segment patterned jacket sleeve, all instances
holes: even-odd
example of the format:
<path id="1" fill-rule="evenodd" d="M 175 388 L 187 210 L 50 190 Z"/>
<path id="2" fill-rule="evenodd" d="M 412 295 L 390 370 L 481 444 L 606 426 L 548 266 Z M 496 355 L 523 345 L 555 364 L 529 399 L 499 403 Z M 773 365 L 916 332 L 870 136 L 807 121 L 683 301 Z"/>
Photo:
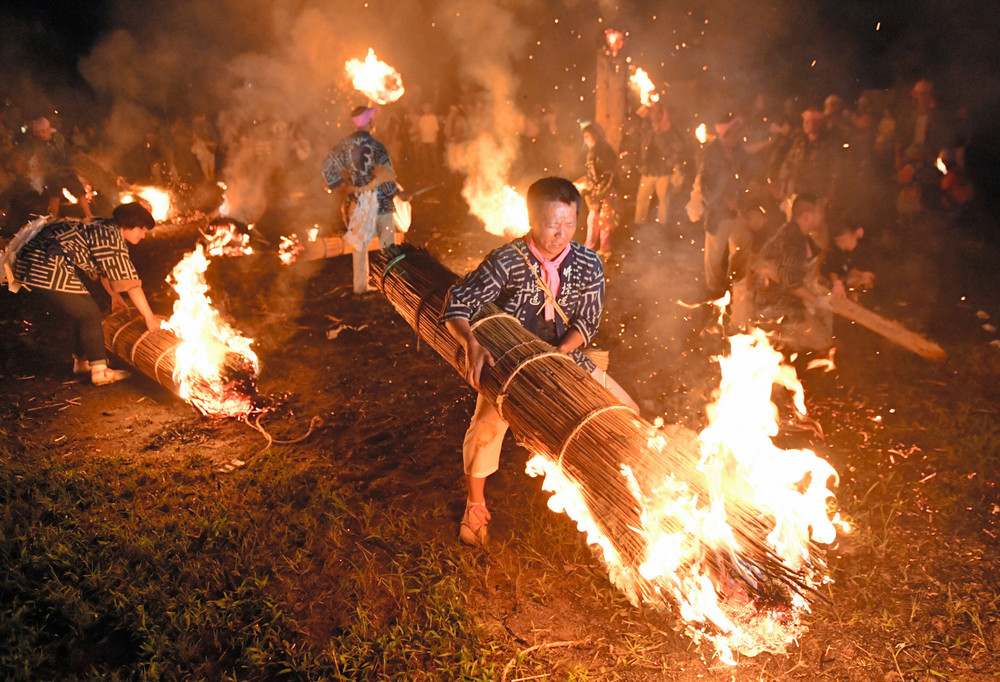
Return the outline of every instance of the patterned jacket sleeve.
<path id="1" fill-rule="evenodd" d="M 329 152 L 322 169 L 322 176 L 328 187 L 332 189 L 341 185 L 344 181 L 341 171 L 346 169 L 343 163 L 343 154 L 340 145 Z"/>
<path id="2" fill-rule="evenodd" d="M 93 236 L 91 240 L 91 253 L 101 273 L 108 278 L 113 292 L 124 292 L 141 286 L 141 281 L 128 252 L 128 248 L 117 227 L 109 225 L 94 225 L 93 230 Z"/>
<path id="3" fill-rule="evenodd" d="M 570 326 L 580 332 L 584 339 L 585 344 L 589 343 L 598 330 L 601 321 L 605 292 L 605 283 L 603 267 L 599 258 L 595 254 L 589 264 L 589 271 L 581 295 L 581 302 L 579 308 L 570 320 Z"/>
<path id="4" fill-rule="evenodd" d="M 452 286 L 446 298 L 445 306 L 440 319 L 442 323 L 451 319 L 470 319 L 486 305 L 496 300 L 509 277 L 509 272 L 500 264 L 498 249 L 490 253 L 478 267 L 461 278 Z"/>

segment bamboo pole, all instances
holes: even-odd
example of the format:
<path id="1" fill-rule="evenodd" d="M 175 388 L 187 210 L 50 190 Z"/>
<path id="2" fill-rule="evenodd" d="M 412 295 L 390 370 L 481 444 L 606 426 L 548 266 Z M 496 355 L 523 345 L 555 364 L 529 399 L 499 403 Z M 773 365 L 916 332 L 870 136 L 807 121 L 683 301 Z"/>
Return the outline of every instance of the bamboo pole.
<path id="1" fill-rule="evenodd" d="M 494 404 L 520 443 L 554 463 L 577 486 L 602 534 L 610 541 L 624 580 L 616 582 L 634 599 L 658 601 L 676 592 L 676 586 L 644 578 L 639 569 L 648 556 L 647 538 L 638 530 L 643 527 L 643 500 L 656 495 L 668 479 L 683 487 L 684 493 L 705 501 L 710 497 L 705 476 L 698 469 L 700 457 L 696 439 L 662 432 L 621 404 L 576 363 L 524 329 L 517 320 L 489 304 L 471 321 L 474 333 L 495 359 L 494 368 L 484 368 L 480 392 Z M 761 511 L 735 498 L 726 500 L 727 512 L 739 550 L 733 551 L 704 546 L 686 530 L 683 519 L 665 514 L 659 522 L 661 532 L 686 535 L 696 561 L 720 569 L 757 599 L 789 601 L 793 593 L 809 594 L 808 581 L 815 571 L 825 569 L 817 551 L 812 552 L 812 564 L 796 570 L 784 564 L 765 541 L 771 529 Z M 371 254 L 370 285 L 377 287 L 423 340 L 432 346 L 459 374 L 464 374 L 464 349 L 438 320 L 448 290 L 458 277 L 426 253 L 410 249 L 391 248 Z"/>
<path id="2" fill-rule="evenodd" d="M 900 323 L 884 317 L 847 298 L 829 296 L 829 300 L 832 309 L 835 313 L 861 325 L 894 343 L 926 359 L 936 362 L 944 362 L 947 358 L 947 353 L 937 344 L 908 329 Z"/>
<path id="3" fill-rule="evenodd" d="M 344 240 L 343 236 L 331 236 L 301 243 L 303 250 L 295 260 L 300 261 L 309 261 L 335 257 L 353 252 L 352 247 Z M 380 247 L 379 239 L 375 238 L 368 244 L 367 251 L 377 251 Z M 405 234 L 398 231 L 395 235 L 395 242 L 398 246 L 403 243 Z"/>

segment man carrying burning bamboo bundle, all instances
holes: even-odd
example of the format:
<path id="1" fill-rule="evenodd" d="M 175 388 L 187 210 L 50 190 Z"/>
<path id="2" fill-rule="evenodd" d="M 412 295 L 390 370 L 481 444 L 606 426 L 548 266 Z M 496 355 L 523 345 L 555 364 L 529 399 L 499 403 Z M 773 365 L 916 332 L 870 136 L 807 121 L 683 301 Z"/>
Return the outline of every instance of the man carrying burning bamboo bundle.
<path id="1" fill-rule="evenodd" d="M 394 243 L 394 229 L 393 215 L 395 211 L 393 199 L 397 194 L 405 201 L 408 197 L 399 191 L 389 154 L 384 145 L 372 136 L 375 127 L 374 116 L 379 108 L 362 106 L 354 109 L 351 114 L 356 130 L 331 151 L 324 164 L 322 174 L 327 186 L 332 189 L 346 183 L 349 190 L 343 206 L 348 232 L 344 239 L 353 249 L 353 286 L 356 294 L 368 292 L 368 276 L 369 264 L 367 250 L 368 243 L 377 235 L 381 249 Z"/>
<path id="2" fill-rule="evenodd" d="M 158 330 L 161 321 L 151 312 L 138 275 L 129 255 L 127 244 L 137 244 L 156 223 L 149 211 L 137 203 L 119 205 L 113 212 L 113 219 L 88 221 L 39 219 L 22 228 L 1 256 L 3 271 L 0 278 L 13 292 L 23 287 L 69 318 L 73 338 L 74 374 L 90 374 L 92 383 L 101 386 L 127 378 L 128 372 L 108 368 L 100 309 L 79 276 L 77 269 L 100 281 L 110 296 L 113 310 L 120 310 L 126 307 L 121 294 L 126 292 L 144 320 L 149 331 Z"/>
<path id="3" fill-rule="evenodd" d="M 490 253 L 475 270 L 465 275 L 450 289 L 441 319 L 466 350 L 466 380 L 478 390 L 482 371 L 494 365 L 494 358 L 476 338 L 470 320 L 485 304 L 496 303 L 505 313 L 516 318 L 523 327 L 570 356 L 622 402 L 638 412 L 638 407 L 619 385 L 580 351 L 598 331 L 604 300 L 604 271 L 598 254 L 573 241 L 582 196 L 571 181 L 551 176 L 533 183 L 526 194 L 530 233 Z M 485 478 L 497 470 L 502 442 L 508 428 L 494 405 L 480 393 L 462 448 L 468 493 L 467 505 L 460 527 L 460 540 L 470 544 L 483 544 L 487 539 L 487 524 L 491 518 L 484 497 Z"/>

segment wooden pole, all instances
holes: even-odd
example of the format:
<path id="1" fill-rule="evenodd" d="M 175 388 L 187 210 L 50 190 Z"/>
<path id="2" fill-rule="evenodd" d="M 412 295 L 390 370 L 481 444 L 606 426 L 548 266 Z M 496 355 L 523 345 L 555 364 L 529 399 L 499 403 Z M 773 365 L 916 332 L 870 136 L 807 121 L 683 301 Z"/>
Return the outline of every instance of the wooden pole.
<path id="1" fill-rule="evenodd" d="M 900 323 L 884 317 L 847 298 L 842 298 L 830 296 L 831 309 L 837 314 L 859 324 L 898 345 L 926 359 L 936 362 L 944 362 L 947 358 L 947 353 L 937 344 L 908 329 Z"/>

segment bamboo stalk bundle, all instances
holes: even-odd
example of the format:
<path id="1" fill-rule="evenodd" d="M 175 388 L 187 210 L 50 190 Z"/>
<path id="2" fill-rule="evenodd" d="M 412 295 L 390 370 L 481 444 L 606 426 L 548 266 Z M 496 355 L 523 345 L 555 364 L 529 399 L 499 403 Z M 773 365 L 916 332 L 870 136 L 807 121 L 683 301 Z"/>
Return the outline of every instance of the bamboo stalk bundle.
<path id="1" fill-rule="evenodd" d="M 495 359 L 495 366 L 484 368 L 480 392 L 495 404 L 520 444 L 557 464 L 564 475 L 577 485 L 600 531 L 609 539 L 628 578 L 626 588 L 633 597 L 656 601 L 663 598 L 664 587 L 642 577 L 639 568 L 648 556 L 648 541 L 640 532 L 643 511 L 631 486 L 633 482 L 648 497 L 670 477 L 704 502 L 709 496 L 705 475 L 697 469 L 701 457 L 695 437 L 658 430 L 615 399 L 613 395 L 570 359 L 528 332 L 512 317 L 490 304 L 471 321 L 474 333 Z M 457 276 L 425 252 L 394 247 L 371 254 L 370 285 L 378 287 L 422 340 L 429 344 L 463 376 L 465 350 L 438 321 L 446 296 Z M 788 601 L 792 593 L 807 594 L 807 567 L 799 572 L 786 565 L 768 546 L 766 538 L 770 530 L 760 510 L 739 501 L 727 500 L 727 515 L 740 551 L 718 551 L 705 545 L 703 555 L 712 555 L 710 563 L 758 599 Z M 660 527 L 664 533 L 687 533 L 679 519 L 665 516 Z M 633 479 L 622 475 L 626 467 Z M 812 568 L 823 568 L 818 559 Z"/>
<path id="2" fill-rule="evenodd" d="M 936 362 L 944 362 L 947 358 L 947 353 L 937 344 L 908 329 L 900 323 L 882 316 L 847 298 L 841 298 L 829 296 L 832 310 L 836 313 L 882 336 L 892 342 L 926 359 Z"/>
<path id="3" fill-rule="evenodd" d="M 309 261 L 335 257 L 352 252 L 352 247 L 345 241 L 343 235 L 322 238 L 302 243 L 303 250 L 296 259 L 302 261 Z M 378 237 L 368 244 L 368 251 L 375 251 L 380 248 Z M 404 239 L 404 234 L 396 232 L 395 239 L 397 245 L 402 244 Z"/>
<path id="4" fill-rule="evenodd" d="M 133 308 L 108 315 L 102 322 L 106 349 L 139 371 L 176 395 L 180 396 L 180 387 L 174 379 L 177 349 L 181 341 L 171 330 L 161 329 L 149 332 L 142 317 Z M 211 408 L 220 397 L 240 396 L 248 404 L 256 394 L 256 372 L 240 354 L 223 349 L 219 352 L 224 354 L 221 386 L 203 387 L 206 397 L 192 396 L 189 401 L 204 414 L 226 414 Z"/>

